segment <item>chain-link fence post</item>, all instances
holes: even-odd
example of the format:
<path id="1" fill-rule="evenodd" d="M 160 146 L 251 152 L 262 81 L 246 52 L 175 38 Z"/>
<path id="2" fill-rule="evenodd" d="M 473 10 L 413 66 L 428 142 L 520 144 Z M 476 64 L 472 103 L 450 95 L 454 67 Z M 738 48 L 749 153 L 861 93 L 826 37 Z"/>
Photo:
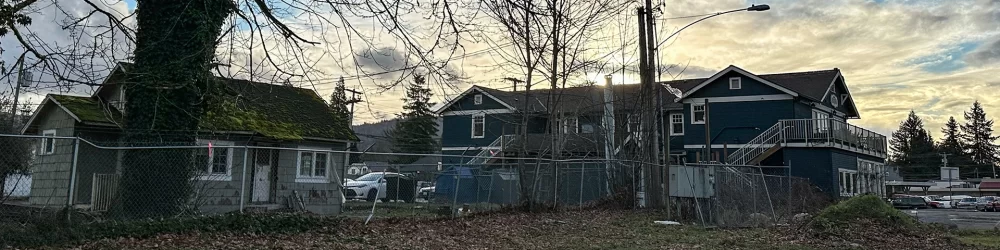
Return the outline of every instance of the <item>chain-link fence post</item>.
<path id="1" fill-rule="evenodd" d="M 248 156 L 249 148 L 248 146 L 244 146 L 243 162 L 242 166 L 241 179 L 241 185 L 239 203 L 239 212 L 244 213 L 245 206 L 247 178 L 247 174 Z"/>
<path id="2" fill-rule="evenodd" d="M 70 177 L 67 197 L 66 206 L 66 219 L 65 217 L 67 223 L 71 222 L 71 211 L 73 207 L 75 190 L 76 186 L 76 177 L 78 164 L 79 148 L 80 139 L 75 137 L 74 142 L 72 160 L 70 172 Z"/>

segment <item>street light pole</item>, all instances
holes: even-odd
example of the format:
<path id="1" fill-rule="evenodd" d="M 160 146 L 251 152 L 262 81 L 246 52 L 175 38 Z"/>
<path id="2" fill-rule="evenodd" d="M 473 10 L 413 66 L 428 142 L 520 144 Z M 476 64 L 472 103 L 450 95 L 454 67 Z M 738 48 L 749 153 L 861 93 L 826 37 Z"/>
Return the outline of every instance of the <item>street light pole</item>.
<path id="1" fill-rule="evenodd" d="M 749 7 L 720 12 L 706 16 L 686 25 L 674 32 L 658 43 L 654 47 L 658 58 L 659 47 L 670 39 L 678 34 L 682 31 L 691 26 L 695 24 L 710 18 L 726 14 L 745 11 L 766 11 L 770 9 L 769 5 L 764 4 L 762 5 L 753 5 Z M 657 81 L 662 76 L 662 72 L 657 69 Z"/>

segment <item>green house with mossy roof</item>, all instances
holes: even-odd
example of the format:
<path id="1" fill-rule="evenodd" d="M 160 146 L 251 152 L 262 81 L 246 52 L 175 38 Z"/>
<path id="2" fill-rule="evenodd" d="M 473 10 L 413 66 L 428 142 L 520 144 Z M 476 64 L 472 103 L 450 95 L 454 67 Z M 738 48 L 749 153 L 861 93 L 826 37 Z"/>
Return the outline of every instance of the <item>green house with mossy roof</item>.
<path id="1" fill-rule="evenodd" d="M 222 82 L 222 104 L 206 107 L 197 136 L 197 145 L 155 142 L 137 146 L 185 146 L 193 156 L 191 162 L 177 162 L 177 164 L 191 164 L 190 208 L 203 213 L 221 213 L 245 209 L 263 210 L 284 209 L 304 210 L 319 214 L 340 213 L 343 199 L 340 183 L 348 162 L 345 154 L 330 151 L 345 151 L 358 141 L 348 122 L 334 115 L 326 102 L 314 90 L 234 79 L 217 78 Z M 121 142 L 127 90 L 122 83 L 131 65 L 120 62 L 92 96 L 80 96 L 49 94 L 36 109 L 22 130 L 22 134 L 58 137 L 41 139 L 32 168 L 33 181 L 27 205 L 41 207 L 60 207 L 69 204 L 82 209 L 109 211 L 114 209 L 118 198 L 117 182 L 123 169 L 123 151 L 140 149 L 123 147 Z M 59 137 L 78 137 L 82 139 L 77 147 L 72 139 Z M 165 161 L 178 161 L 174 159 L 161 159 Z"/>

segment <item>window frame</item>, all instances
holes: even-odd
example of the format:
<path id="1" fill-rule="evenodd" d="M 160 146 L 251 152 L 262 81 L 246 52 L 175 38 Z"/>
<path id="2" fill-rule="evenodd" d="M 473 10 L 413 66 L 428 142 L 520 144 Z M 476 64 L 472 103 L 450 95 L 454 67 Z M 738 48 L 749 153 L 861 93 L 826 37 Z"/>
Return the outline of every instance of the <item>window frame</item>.
<path id="1" fill-rule="evenodd" d="M 669 116 L 669 122 L 670 126 L 669 130 L 669 134 L 673 136 L 682 135 L 684 135 L 684 114 L 682 113 L 671 113 Z M 680 126 L 680 132 L 677 132 L 675 129 L 676 124 Z"/>
<path id="2" fill-rule="evenodd" d="M 738 90 L 742 88 L 742 81 L 741 77 L 733 77 L 729 78 L 729 89 L 732 90 Z M 734 83 L 736 84 L 734 88 Z"/>
<path id="3" fill-rule="evenodd" d="M 471 138 L 485 138 L 485 114 L 479 113 L 481 114 L 475 114 L 471 115 Z M 478 132 L 479 132 L 479 135 L 477 135 L 476 122 L 477 118 L 480 119 L 481 127 Z"/>
<path id="4" fill-rule="evenodd" d="M 707 111 L 705 104 L 691 104 L 691 124 L 704 124 L 707 119 L 707 114 L 706 109 Z M 697 117 L 695 114 L 698 112 L 702 112 L 703 114 L 702 118 L 704 118 L 700 121 L 697 121 Z M 701 111 L 696 110 L 697 107 L 701 107 Z"/>
<path id="5" fill-rule="evenodd" d="M 233 147 L 222 147 L 221 149 L 226 150 L 226 169 L 225 173 L 213 173 L 212 169 L 214 166 L 214 159 L 215 150 L 219 150 L 214 146 L 234 146 L 234 142 L 229 141 L 211 140 L 197 139 L 196 144 L 200 146 L 205 146 L 211 143 L 212 147 L 206 148 L 197 148 L 196 150 L 210 149 L 208 156 L 209 162 L 205 165 L 203 169 L 200 169 L 196 179 L 204 181 L 232 181 L 233 151 Z M 197 161 L 197 152 L 194 153 L 195 161 Z"/>
<path id="6" fill-rule="evenodd" d="M 50 129 L 42 131 L 42 136 L 47 138 L 42 138 L 40 145 L 39 152 L 40 155 L 51 155 L 55 153 L 56 143 L 56 139 L 54 138 L 57 134 L 57 129 Z"/>
<path id="7" fill-rule="evenodd" d="M 563 134 L 571 134 L 579 133 L 579 117 L 575 116 L 566 116 L 560 120 L 560 124 L 559 125 L 560 129 Z M 573 122 L 572 126 L 572 130 L 568 129 L 570 125 L 568 121 L 569 121 L 572 120 Z"/>
<path id="8" fill-rule="evenodd" d="M 477 94 L 475 95 L 474 96 L 474 105 L 481 105 L 483 102 L 483 95 L 481 94 Z"/>
<path id="9" fill-rule="evenodd" d="M 831 114 L 818 109 L 812 109 L 812 120 L 814 120 L 813 131 L 815 133 L 824 133 L 830 131 L 830 125 L 829 120 L 833 118 Z"/>
<path id="10" fill-rule="evenodd" d="M 329 148 L 300 146 L 296 153 L 296 171 L 295 169 L 296 177 L 294 182 L 299 183 L 326 183 L 330 182 L 331 171 L 335 165 L 334 163 L 334 155 Z M 326 159 L 324 164 L 325 170 L 324 175 L 321 176 L 316 174 L 317 158 L 318 155 L 325 155 Z M 311 154 L 311 162 L 310 169 L 311 173 L 305 174 L 302 173 L 303 154 Z"/>

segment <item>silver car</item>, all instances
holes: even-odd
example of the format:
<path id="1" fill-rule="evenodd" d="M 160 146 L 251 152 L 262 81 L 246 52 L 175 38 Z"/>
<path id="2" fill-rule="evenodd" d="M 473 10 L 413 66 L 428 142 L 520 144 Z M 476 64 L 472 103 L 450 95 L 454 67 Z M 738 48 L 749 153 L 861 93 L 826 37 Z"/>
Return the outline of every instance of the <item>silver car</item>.
<path id="1" fill-rule="evenodd" d="M 955 203 L 955 208 L 961 209 L 976 208 L 977 198 L 972 197 L 970 198 L 963 198 L 959 200 Z"/>
<path id="2" fill-rule="evenodd" d="M 1000 211 L 1000 201 L 994 196 L 986 196 L 980 197 L 977 201 L 976 206 L 976 210 L 981 211 L 989 211 L 993 212 Z"/>

